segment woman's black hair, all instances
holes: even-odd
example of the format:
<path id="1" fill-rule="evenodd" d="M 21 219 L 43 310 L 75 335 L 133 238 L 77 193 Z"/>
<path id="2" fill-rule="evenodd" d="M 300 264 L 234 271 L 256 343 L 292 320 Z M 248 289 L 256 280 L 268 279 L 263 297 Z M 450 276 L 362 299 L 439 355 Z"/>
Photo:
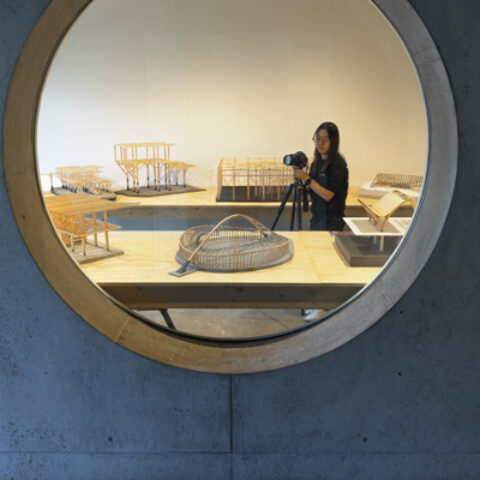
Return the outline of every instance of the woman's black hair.
<path id="1" fill-rule="evenodd" d="M 329 165 L 336 157 L 338 153 L 339 147 L 339 131 L 337 126 L 332 122 L 324 122 L 318 126 L 314 133 L 313 140 L 316 141 L 316 138 L 320 130 L 326 130 L 330 141 L 330 147 L 328 153 L 327 159 L 324 163 L 319 173 L 323 173 L 327 169 Z M 314 161 L 318 161 L 317 165 L 321 165 L 322 160 L 321 156 L 315 145 L 314 156 Z"/>

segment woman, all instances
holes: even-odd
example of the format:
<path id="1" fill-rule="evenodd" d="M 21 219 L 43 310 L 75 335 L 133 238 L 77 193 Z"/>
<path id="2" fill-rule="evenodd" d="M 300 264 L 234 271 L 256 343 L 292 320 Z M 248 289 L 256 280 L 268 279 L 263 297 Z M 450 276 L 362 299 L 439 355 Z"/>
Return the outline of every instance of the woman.
<path id="1" fill-rule="evenodd" d="M 348 188 L 348 170 L 346 162 L 342 155 L 338 152 L 339 144 L 339 132 L 337 126 L 331 122 L 323 122 L 316 130 L 313 137 L 315 145 L 314 160 L 311 165 L 309 174 L 302 170 L 295 170 L 295 178 L 301 180 L 310 189 L 312 218 L 311 218 L 310 230 L 343 230 L 344 226 L 343 219 Z"/>

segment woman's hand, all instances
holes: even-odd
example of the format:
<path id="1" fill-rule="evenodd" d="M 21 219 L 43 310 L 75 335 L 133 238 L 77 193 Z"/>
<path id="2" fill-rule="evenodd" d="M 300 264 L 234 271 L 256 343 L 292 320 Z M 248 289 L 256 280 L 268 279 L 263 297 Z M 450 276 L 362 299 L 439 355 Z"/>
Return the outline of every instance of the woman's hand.
<path id="1" fill-rule="evenodd" d="M 298 169 L 294 169 L 294 177 L 299 180 L 304 181 L 308 180 L 310 178 L 308 174 L 303 170 Z"/>
<path id="2" fill-rule="evenodd" d="M 299 180 L 300 180 L 312 190 L 316 194 L 328 203 L 334 197 L 334 193 L 326 188 L 321 186 L 318 182 L 310 180 L 310 182 L 306 182 L 311 178 L 304 170 L 294 169 L 294 177 Z"/>

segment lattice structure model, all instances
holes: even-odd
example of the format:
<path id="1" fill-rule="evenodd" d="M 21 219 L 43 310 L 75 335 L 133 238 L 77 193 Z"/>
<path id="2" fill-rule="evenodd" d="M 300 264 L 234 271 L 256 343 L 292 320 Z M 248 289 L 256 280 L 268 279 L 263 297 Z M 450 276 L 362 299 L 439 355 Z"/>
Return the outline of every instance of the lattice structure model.
<path id="1" fill-rule="evenodd" d="M 179 270 L 170 273 L 179 277 L 197 269 L 215 272 L 237 272 L 267 268 L 284 263 L 293 257 L 293 243 L 287 238 L 275 233 L 253 218 L 242 214 L 236 214 L 225 218 L 215 225 L 193 227 L 184 232 L 180 239 L 176 261 L 183 264 Z"/>
<path id="2" fill-rule="evenodd" d="M 62 184 L 62 187 L 74 192 L 86 192 L 96 194 L 100 194 L 103 192 L 111 192 L 113 181 L 101 176 L 101 173 L 104 167 L 94 166 L 65 166 L 63 167 L 57 167 L 54 174 L 58 178 Z"/>
<path id="3" fill-rule="evenodd" d="M 422 186 L 423 181 L 423 177 L 415 175 L 393 174 L 378 173 L 371 184 L 371 187 L 387 187 L 408 189 L 419 192 Z"/>
<path id="4" fill-rule="evenodd" d="M 126 179 L 127 190 L 131 189 L 135 192 L 140 192 L 140 180 L 141 172 L 145 170 L 146 180 L 146 186 L 150 188 L 150 173 L 152 173 L 153 179 L 153 184 L 155 191 L 163 188 L 170 190 L 172 185 L 180 185 L 180 179 L 183 179 L 182 186 L 186 187 L 186 175 L 188 170 L 195 166 L 184 162 L 176 161 L 171 160 L 171 147 L 176 144 L 161 142 L 151 142 L 147 143 L 136 143 L 114 144 L 114 155 L 115 161 L 125 175 Z"/>
<path id="5" fill-rule="evenodd" d="M 397 190 L 388 193 L 375 203 L 371 205 L 365 203 L 362 199 L 358 199 L 359 203 L 364 207 L 372 223 L 375 224 L 379 231 L 383 231 L 386 223 L 390 217 L 397 209 L 406 204 L 411 203 L 414 199 Z"/>
<path id="6" fill-rule="evenodd" d="M 217 169 L 217 201 L 280 201 L 288 185 L 293 182 L 293 170 L 290 166 L 285 166 L 281 158 L 222 158 Z"/>

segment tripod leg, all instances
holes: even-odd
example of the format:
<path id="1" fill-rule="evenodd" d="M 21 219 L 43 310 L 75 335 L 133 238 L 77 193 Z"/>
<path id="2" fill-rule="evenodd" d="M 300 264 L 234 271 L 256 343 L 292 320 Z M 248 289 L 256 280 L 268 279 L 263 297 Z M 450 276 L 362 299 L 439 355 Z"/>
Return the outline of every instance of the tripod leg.
<path id="1" fill-rule="evenodd" d="M 292 207 L 290 223 L 290 231 L 293 231 L 296 212 L 297 196 L 297 191 L 298 187 L 297 184 L 294 184 L 294 191 L 292 203 Z"/>
<path id="2" fill-rule="evenodd" d="M 287 202 L 291 192 L 294 187 L 294 183 L 293 183 L 288 186 L 288 187 L 285 193 L 280 206 L 278 210 L 272 226 L 271 228 L 272 232 L 274 230 L 279 219 L 282 213 Z"/>
<path id="3" fill-rule="evenodd" d="M 296 186 L 295 193 L 296 197 L 297 219 L 297 231 L 301 231 L 302 229 L 302 210 L 301 199 L 300 188 L 297 184 Z"/>
<path id="4" fill-rule="evenodd" d="M 304 212 L 308 212 L 309 210 L 309 204 L 307 190 L 304 186 L 302 190 L 303 200 L 302 198 L 303 204 L 303 210 Z"/>

